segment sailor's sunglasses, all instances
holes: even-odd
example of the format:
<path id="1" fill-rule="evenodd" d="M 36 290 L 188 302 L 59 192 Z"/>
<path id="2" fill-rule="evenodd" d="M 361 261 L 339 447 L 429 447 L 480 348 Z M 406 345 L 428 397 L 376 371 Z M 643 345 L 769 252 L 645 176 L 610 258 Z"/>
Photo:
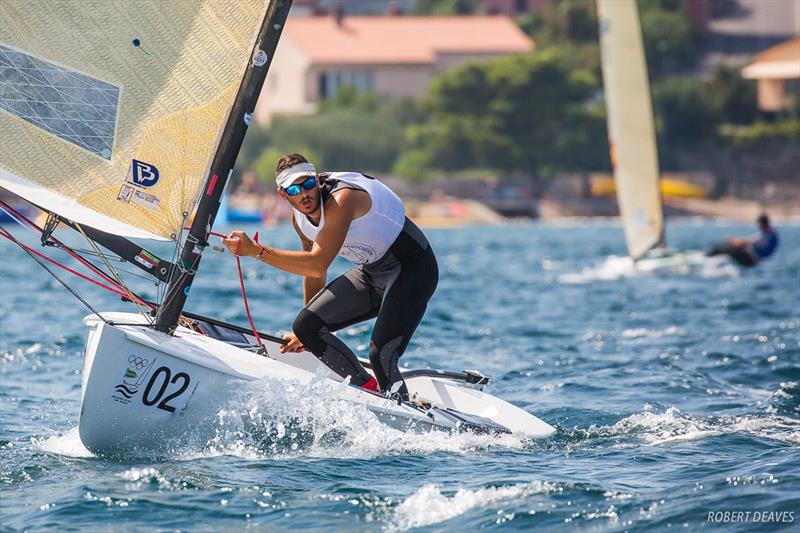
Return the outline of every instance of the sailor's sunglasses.
<path id="1" fill-rule="evenodd" d="M 292 185 L 283 189 L 288 196 L 295 196 L 301 193 L 302 189 L 309 191 L 315 188 L 317 184 L 316 176 L 311 176 L 301 183 Z"/>

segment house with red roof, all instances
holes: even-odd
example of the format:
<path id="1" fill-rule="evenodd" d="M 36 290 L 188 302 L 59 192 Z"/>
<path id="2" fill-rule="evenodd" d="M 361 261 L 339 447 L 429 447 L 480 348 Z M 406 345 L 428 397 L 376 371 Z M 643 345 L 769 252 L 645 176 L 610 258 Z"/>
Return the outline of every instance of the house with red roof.
<path id="1" fill-rule="evenodd" d="M 800 79 L 800 37 L 795 37 L 768 49 L 755 56 L 754 60 L 741 71 L 744 78 L 758 80 L 758 106 L 761 111 L 775 113 L 783 111 L 787 105 L 786 82 Z"/>
<path id="2" fill-rule="evenodd" d="M 333 95 L 342 85 L 351 84 L 361 91 L 370 91 L 385 97 L 417 97 L 423 94 L 435 75 L 470 60 L 485 60 L 507 54 L 533 52 L 535 45 L 507 16 L 446 16 L 440 17 L 384 16 L 331 16 L 289 17 L 255 112 L 256 121 L 264 126 L 277 114 L 312 114 L 320 101 Z"/>

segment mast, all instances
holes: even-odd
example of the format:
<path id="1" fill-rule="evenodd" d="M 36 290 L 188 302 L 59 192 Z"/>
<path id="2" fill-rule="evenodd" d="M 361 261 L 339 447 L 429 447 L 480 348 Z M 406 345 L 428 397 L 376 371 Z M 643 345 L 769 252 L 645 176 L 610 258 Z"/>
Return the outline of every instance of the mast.
<path id="1" fill-rule="evenodd" d="M 201 198 L 179 262 L 179 274 L 172 279 L 162 305 L 158 310 L 154 327 L 160 331 L 171 333 L 176 328 L 204 250 L 208 244 L 208 236 L 220 205 L 220 200 L 239 152 L 289 12 L 293 0 L 271 0 L 254 45 L 251 60 L 245 72 L 230 111 L 204 186 L 201 192 Z"/>

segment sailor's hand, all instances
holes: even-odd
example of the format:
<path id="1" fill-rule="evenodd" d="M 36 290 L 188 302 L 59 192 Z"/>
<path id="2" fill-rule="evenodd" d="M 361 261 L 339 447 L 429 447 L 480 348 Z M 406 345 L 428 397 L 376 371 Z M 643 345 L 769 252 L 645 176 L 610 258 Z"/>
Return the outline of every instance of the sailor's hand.
<path id="1" fill-rule="evenodd" d="M 246 233 L 242 231 L 232 231 L 227 237 L 223 238 L 223 243 L 230 253 L 239 256 L 254 256 L 259 252 L 260 247 L 254 243 Z"/>
<path id="2" fill-rule="evenodd" d="M 283 353 L 297 353 L 301 352 L 305 350 L 305 348 L 297 336 L 292 333 L 282 336 L 288 343 L 281 345 L 280 350 Z"/>

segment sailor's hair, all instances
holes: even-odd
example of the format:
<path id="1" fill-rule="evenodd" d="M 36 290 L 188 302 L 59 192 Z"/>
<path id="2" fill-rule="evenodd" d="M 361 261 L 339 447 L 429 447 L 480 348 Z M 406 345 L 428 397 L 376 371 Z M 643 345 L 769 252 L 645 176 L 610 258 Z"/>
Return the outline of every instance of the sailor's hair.
<path id="1" fill-rule="evenodd" d="M 297 153 L 289 153 L 291 154 L 286 154 L 280 158 L 276 166 L 276 171 L 275 169 L 276 176 L 282 172 L 282 171 L 299 163 L 304 163 L 308 162 L 307 158 L 301 154 Z"/>

